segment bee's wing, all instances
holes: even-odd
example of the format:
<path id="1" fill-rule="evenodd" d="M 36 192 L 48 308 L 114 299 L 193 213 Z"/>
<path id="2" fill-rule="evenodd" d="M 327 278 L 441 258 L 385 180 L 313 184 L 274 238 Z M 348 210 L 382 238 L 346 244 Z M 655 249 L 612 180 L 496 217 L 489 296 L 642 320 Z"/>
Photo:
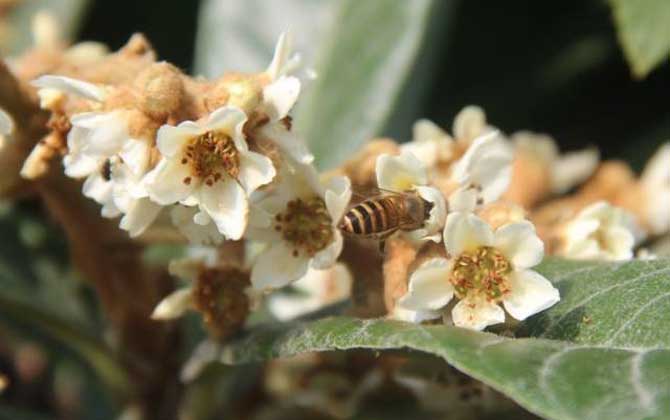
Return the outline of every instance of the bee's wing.
<path id="1" fill-rule="evenodd" d="M 352 195 L 361 200 L 365 200 L 374 197 L 386 195 L 403 195 L 404 193 L 402 192 L 384 189 L 377 187 L 372 187 L 370 188 L 360 189 L 356 191 L 352 191 Z"/>

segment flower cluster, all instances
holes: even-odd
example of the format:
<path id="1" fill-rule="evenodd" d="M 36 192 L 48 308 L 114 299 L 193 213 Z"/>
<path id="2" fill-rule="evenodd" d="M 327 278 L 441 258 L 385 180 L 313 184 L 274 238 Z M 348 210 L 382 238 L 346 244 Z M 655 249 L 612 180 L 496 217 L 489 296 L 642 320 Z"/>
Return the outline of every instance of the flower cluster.
<path id="1" fill-rule="evenodd" d="M 451 135 L 427 119 L 415 122 L 412 141 L 399 145 L 391 140 L 370 141 L 358 154 L 332 172 L 319 174 L 307 146 L 294 129 L 291 114 L 305 83 L 295 73 L 300 60 L 291 53 L 289 35 L 281 35 L 268 69 L 254 74 L 229 73 L 213 80 L 190 77 L 169 63 L 158 61 L 152 47 L 141 35 L 134 35 L 122 49 L 112 54 L 95 43 L 65 47 L 43 19 L 36 49 L 12 61 L 17 78 L 29 80 L 45 116 L 47 132 L 23 163 L 22 176 L 32 180 L 51 175 L 54 158 L 61 157 L 66 177 L 81 181 L 83 195 L 100 204 L 103 218 L 120 218 L 119 227 L 136 237 L 167 228 L 189 244 L 191 253 L 205 245 L 207 254 L 172 262 L 169 272 L 190 283 L 162 299 L 152 315 L 156 319 L 172 319 L 191 309 L 200 312 L 213 337 L 225 338 L 241 327 L 265 294 L 282 288 L 267 300 L 270 311 L 282 321 L 348 297 L 362 287 L 353 277 L 371 246 L 355 259 L 342 250 L 349 244 L 388 240 L 396 251 L 367 259 L 382 262 L 385 308 L 392 317 L 413 322 L 441 319 L 460 327 L 479 330 L 505 321 L 505 312 L 520 321 L 559 302 L 559 290 L 535 269 L 546 254 L 585 259 L 622 260 L 633 258 L 635 246 L 647 237 L 670 232 L 670 145 L 663 146 L 639 178 L 622 163 L 600 161 L 595 148 L 561 154 L 551 136 L 523 131 L 508 136 L 488 122 L 483 109 L 468 105 L 455 117 Z M 11 136 L 16 122 L 0 109 L 0 137 L 3 143 Z"/>

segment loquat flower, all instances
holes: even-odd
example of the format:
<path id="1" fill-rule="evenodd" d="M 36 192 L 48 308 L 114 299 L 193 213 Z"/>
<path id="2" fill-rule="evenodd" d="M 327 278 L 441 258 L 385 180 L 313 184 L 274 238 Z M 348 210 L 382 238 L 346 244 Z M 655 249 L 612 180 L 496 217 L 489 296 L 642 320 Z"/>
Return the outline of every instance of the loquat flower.
<path id="1" fill-rule="evenodd" d="M 251 284 L 257 289 L 281 288 L 303 277 L 310 267 L 316 269 L 325 269 L 331 267 L 337 259 L 342 249 L 343 239 L 337 225 L 344 213 L 351 197 L 351 185 L 347 177 L 337 177 L 331 178 L 325 187 L 320 183 L 315 169 L 310 165 L 296 164 L 292 165 L 286 164 L 278 176 L 279 181 L 272 189 L 256 199 L 249 231 L 248 238 L 263 244 L 265 248 L 254 261 L 251 276 Z"/>
<path id="2" fill-rule="evenodd" d="M 383 154 L 377 157 L 376 164 L 376 171 L 377 185 L 382 191 L 405 192 L 416 192 L 422 199 L 431 204 L 429 215 L 423 226 L 416 230 L 404 233 L 410 238 L 417 241 L 426 239 L 438 242 L 441 240 L 441 232 L 446 216 L 446 204 L 441 192 L 436 188 L 429 186 L 428 175 L 424 166 L 411 152 L 403 151 L 397 156 Z"/>
<path id="3" fill-rule="evenodd" d="M 456 326 L 477 330 L 481 330 L 488 326 L 504 322 L 505 313 L 499 304 L 515 319 L 521 320 L 550 307 L 559 301 L 559 292 L 545 277 L 530 269 L 543 259 L 543 242 L 537 237 L 533 225 L 527 221 L 506 224 L 494 230 L 481 219 L 472 213 L 455 212 L 448 215 L 444 233 L 444 242 L 449 258 L 434 258 L 424 262 L 410 275 L 407 294 L 398 301 L 399 311 L 407 310 L 422 314 L 431 314 L 436 318 L 456 295 L 458 301 L 451 311 L 451 319 Z"/>
<path id="4" fill-rule="evenodd" d="M 464 154 L 453 166 L 451 172 L 451 183 L 458 186 L 448 197 L 450 211 L 472 211 L 481 206 L 498 200 L 508 187 L 511 177 L 512 150 L 505 139 L 496 131 L 492 131 L 474 139 Z"/>
<path id="5" fill-rule="evenodd" d="M 208 264 L 201 259 L 188 258 L 180 260 L 172 261 L 169 266 L 169 273 L 191 283 L 176 290 L 161 300 L 155 308 L 152 314 L 152 319 L 165 321 L 175 319 L 184 315 L 187 311 L 192 310 L 201 313 L 208 330 L 219 339 L 223 339 L 242 327 L 254 303 L 255 298 L 250 289 L 248 272 L 236 266 Z"/>
<path id="6" fill-rule="evenodd" d="M 590 205 L 583 209 L 570 221 L 562 227 L 559 236 L 561 245 L 557 251 L 559 255 L 570 258 L 581 259 L 608 260 L 612 261 L 633 259 L 633 251 L 636 241 L 636 232 L 640 232 L 635 224 L 634 217 L 622 208 L 616 207 L 603 200 Z"/>
<path id="7" fill-rule="evenodd" d="M 180 203 L 192 206 L 196 205 L 211 218 L 220 232 L 229 239 L 235 240 L 241 238 L 247 226 L 249 209 L 248 196 L 259 187 L 272 181 L 276 172 L 271 160 L 265 156 L 249 150 L 242 130 L 248 117 L 238 108 L 226 106 L 218 109 L 199 122 L 185 121 L 176 126 L 164 125 L 157 132 L 157 147 L 163 157 L 146 177 L 146 185 L 150 198 L 158 204 L 165 205 Z"/>

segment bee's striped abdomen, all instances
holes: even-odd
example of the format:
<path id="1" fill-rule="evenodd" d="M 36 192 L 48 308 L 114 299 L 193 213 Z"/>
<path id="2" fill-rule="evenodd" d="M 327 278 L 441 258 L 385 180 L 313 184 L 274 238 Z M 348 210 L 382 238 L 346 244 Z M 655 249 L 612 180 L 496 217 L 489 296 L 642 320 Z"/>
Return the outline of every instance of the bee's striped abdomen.
<path id="1" fill-rule="evenodd" d="M 340 226 L 345 232 L 358 235 L 372 235 L 385 232 L 396 227 L 397 223 L 397 211 L 391 198 L 384 197 L 379 199 L 370 199 L 362 202 L 353 207 L 346 213 Z"/>

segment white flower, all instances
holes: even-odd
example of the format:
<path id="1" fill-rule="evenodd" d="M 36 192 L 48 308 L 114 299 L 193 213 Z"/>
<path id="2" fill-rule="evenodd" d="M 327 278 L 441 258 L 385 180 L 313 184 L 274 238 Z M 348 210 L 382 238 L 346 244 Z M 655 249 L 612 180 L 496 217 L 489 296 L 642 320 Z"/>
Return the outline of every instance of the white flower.
<path id="1" fill-rule="evenodd" d="M 188 239 L 190 243 L 202 245 L 217 245 L 223 242 L 224 236 L 219 232 L 211 218 L 205 213 L 195 207 L 191 207 L 180 205 L 175 205 L 171 210 L 171 217 L 173 225 Z"/>
<path id="2" fill-rule="evenodd" d="M 186 120 L 177 126 L 163 125 L 157 133 L 157 146 L 162 155 L 162 159 L 146 178 L 147 189 L 151 199 L 159 204 L 166 205 L 180 202 L 189 205 L 196 205 L 213 220 L 220 232 L 228 238 L 236 240 L 240 238 L 246 229 L 248 216 L 248 196 L 259 187 L 270 182 L 275 177 L 275 169 L 271 160 L 267 157 L 249 150 L 243 134 L 243 127 L 247 119 L 245 114 L 240 109 L 232 107 L 222 107 L 211 113 L 205 121 L 198 123 Z"/>
<path id="3" fill-rule="evenodd" d="M 172 275 L 187 281 L 188 284 L 176 290 L 161 300 L 154 310 L 151 317 L 156 320 L 171 320 L 182 316 L 191 309 L 200 312 L 203 316 L 205 323 L 214 334 L 222 337 L 239 328 L 246 318 L 256 296 L 250 291 L 248 272 L 235 266 L 219 265 L 212 261 L 208 262 L 202 258 L 185 258 L 171 261 L 169 265 L 169 271 Z"/>
<path id="4" fill-rule="evenodd" d="M 564 193 L 584 181 L 593 174 L 599 163 L 599 153 L 597 149 L 592 148 L 561 154 L 555 141 L 551 136 L 526 131 L 521 131 L 512 135 L 511 139 L 516 149 L 530 154 L 540 161 L 548 170 L 550 175 L 551 191 L 556 194 Z"/>
<path id="5" fill-rule="evenodd" d="M 633 216 L 621 208 L 613 206 L 606 202 L 600 201 L 589 206 L 580 211 L 573 220 L 566 225 L 562 233 L 563 245 L 560 252 L 562 256 L 578 259 L 597 259 L 614 261 L 621 260 L 628 260 L 633 258 L 633 249 L 636 242 L 635 235 L 637 230 Z"/>
<path id="6" fill-rule="evenodd" d="M 641 177 L 641 183 L 646 195 L 646 219 L 652 234 L 659 235 L 670 231 L 670 143 L 664 143 L 646 165 Z"/>
<path id="7" fill-rule="evenodd" d="M 434 169 L 440 162 L 448 162 L 454 157 L 454 142 L 451 136 L 434 123 L 426 119 L 422 119 L 415 122 L 413 126 L 413 137 L 411 142 L 405 143 L 400 146 L 402 152 L 411 152 L 424 166 L 430 170 Z"/>
<path id="8" fill-rule="evenodd" d="M 297 55 L 290 59 L 290 34 L 284 32 L 280 37 L 276 47 L 272 62 L 265 73 L 269 76 L 270 83 L 263 88 L 261 109 L 270 120 L 263 124 L 253 132 L 252 136 L 267 139 L 275 143 L 283 153 L 297 162 L 306 164 L 312 162 L 314 158 L 307 148 L 303 140 L 290 129 L 290 119 L 288 115 L 298 99 L 301 89 L 301 79 L 290 74 L 299 66 L 300 59 Z"/>
<path id="9" fill-rule="evenodd" d="M 345 177 L 334 177 L 324 189 L 321 185 L 315 169 L 310 165 L 290 165 L 286 162 L 278 176 L 279 180 L 274 191 L 259 199 L 252 212 L 255 216 L 251 223 L 249 238 L 264 243 L 265 248 L 256 259 L 253 265 L 251 276 L 251 283 L 255 289 L 280 288 L 303 277 L 310 267 L 317 269 L 326 269 L 334 264 L 342 249 L 343 239 L 337 225 L 344 213 L 351 197 L 351 182 Z"/>
<path id="10" fill-rule="evenodd" d="M 469 146 L 477 138 L 493 131 L 497 131 L 497 129 L 487 124 L 485 112 L 481 107 L 473 105 L 466 106 L 455 116 L 452 129 L 453 135 L 457 142 L 465 146 Z"/>
<path id="11" fill-rule="evenodd" d="M 537 237 L 533 225 L 527 221 L 507 224 L 493 231 L 489 225 L 472 213 L 453 212 L 448 216 L 444 232 L 444 240 L 449 258 L 433 258 L 423 263 L 410 276 L 407 294 L 397 302 L 402 309 L 413 311 L 434 312 L 443 310 L 455 295 L 459 300 L 451 312 L 451 318 L 456 326 L 479 330 L 491 325 L 504 322 L 505 315 L 500 303 L 514 319 L 523 320 L 536 313 L 545 310 L 559 301 L 559 292 L 548 280 L 530 268 L 538 264 L 543 258 L 543 242 Z"/>
<path id="12" fill-rule="evenodd" d="M 469 147 L 463 157 L 454 164 L 451 176 L 452 181 L 460 187 L 448 198 L 450 210 L 463 211 L 473 211 L 476 207 L 496 201 L 508 188 L 511 177 L 511 166 L 513 155 L 512 151 L 507 142 L 496 130 L 476 138 Z"/>
<path id="13" fill-rule="evenodd" d="M 400 155 L 394 156 L 383 154 L 376 159 L 376 172 L 377 184 L 380 189 L 399 193 L 410 192 L 416 192 L 422 199 L 431 204 L 429 215 L 421 228 L 405 233 L 410 238 L 416 240 L 428 239 L 437 242 L 441 240 L 440 231 L 444 225 L 444 221 L 446 217 L 446 206 L 443 196 L 439 190 L 428 185 L 428 176 L 425 168 L 419 160 L 411 153 L 403 150 Z"/>
<path id="14" fill-rule="evenodd" d="M 10 135 L 14 129 L 14 124 L 13 120 L 9 114 L 2 109 L 0 109 L 0 136 Z"/>
<path id="15" fill-rule="evenodd" d="M 351 292 L 352 278 L 346 266 L 338 263 L 325 270 L 318 270 L 310 268 L 302 278 L 291 284 L 293 290 L 287 293 L 278 292 L 269 297 L 268 303 L 270 311 L 279 320 L 286 321 L 301 315 L 315 311 L 328 305 L 348 298 Z"/>

